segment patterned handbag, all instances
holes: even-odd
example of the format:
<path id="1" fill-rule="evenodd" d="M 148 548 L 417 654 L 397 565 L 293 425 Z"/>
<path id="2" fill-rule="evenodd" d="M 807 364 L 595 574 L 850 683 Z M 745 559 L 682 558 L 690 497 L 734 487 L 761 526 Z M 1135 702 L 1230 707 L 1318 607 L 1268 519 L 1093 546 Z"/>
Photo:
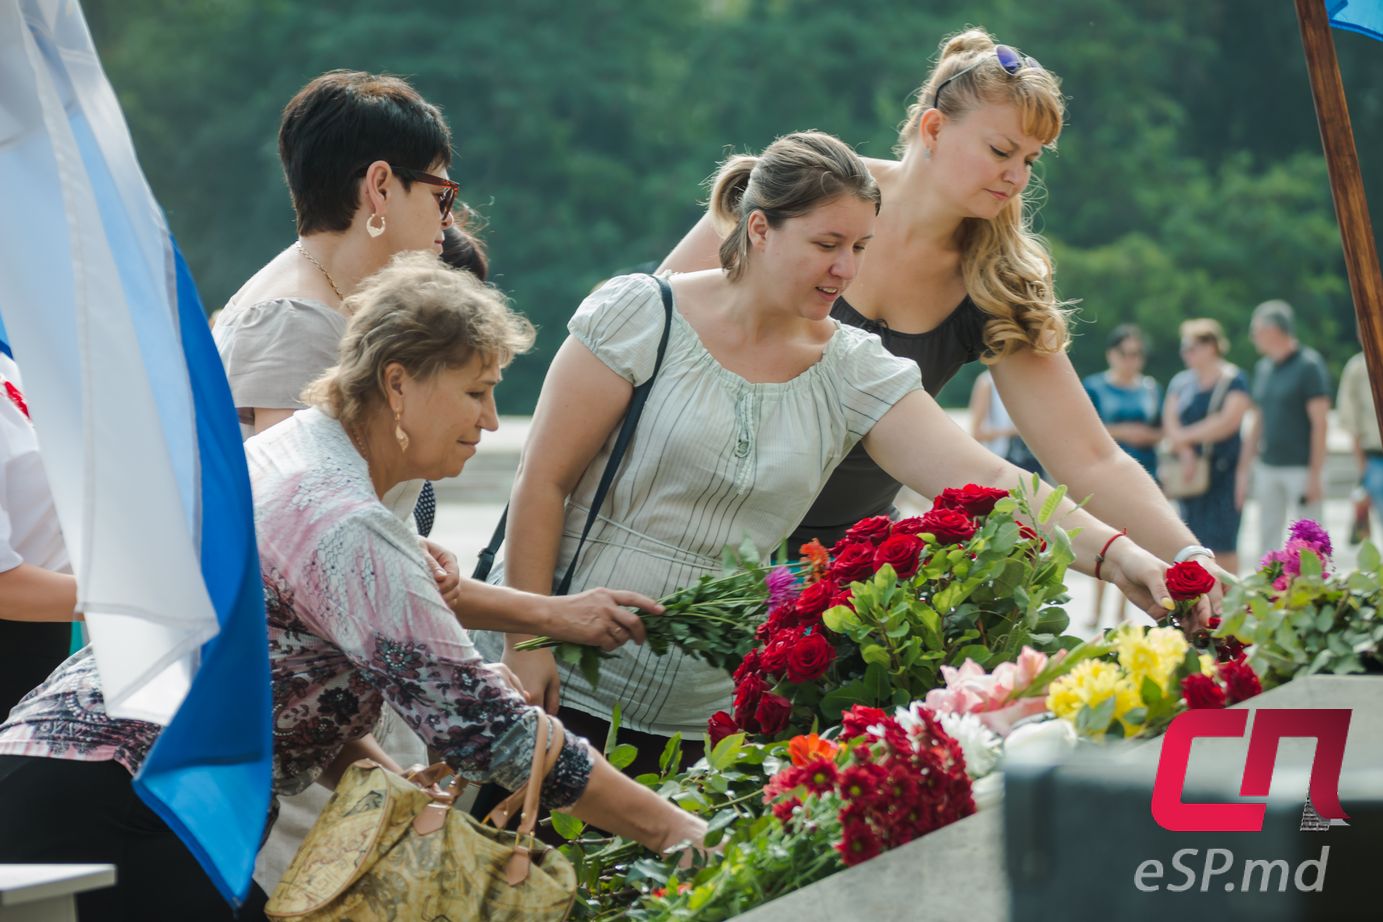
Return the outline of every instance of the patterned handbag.
<path id="1" fill-rule="evenodd" d="M 421 787 L 449 770 L 436 765 L 411 782 L 366 759 L 350 765 L 277 887 L 265 910 L 270 918 L 308 921 L 349 919 L 355 922 L 498 920 L 565 920 L 578 892 L 575 870 L 561 852 L 533 838 L 541 784 L 556 762 L 565 737 L 560 721 L 543 713 L 538 720 L 533 768 L 527 785 L 495 808 L 483 824 L 450 803 L 465 783 L 454 777 L 448 795 L 430 794 Z M 514 834 L 504 830 L 521 799 L 522 819 Z"/>

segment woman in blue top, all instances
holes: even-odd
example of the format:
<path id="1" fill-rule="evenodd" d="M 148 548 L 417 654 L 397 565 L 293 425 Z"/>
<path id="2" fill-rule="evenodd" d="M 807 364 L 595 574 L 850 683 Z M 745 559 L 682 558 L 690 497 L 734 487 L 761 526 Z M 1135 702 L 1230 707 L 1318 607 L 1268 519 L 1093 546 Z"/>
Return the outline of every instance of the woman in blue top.
<path id="1" fill-rule="evenodd" d="M 1142 373 L 1146 357 L 1146 346 L 1141 330 L 1133 324 L 1120 324 L 1109 336 L 1106 353 L 1107 370 L 1083 378 L 1084 387 L 1103 424 L 1120 448 L 1137 461 L 1153 477 L 1156 473 L 1156 445 L 1162 439 L 1161 416 L 1161 389 L 1153 378 Z M 1104 596 L 1104 584 L 1097 581 L 1091 626 L 1099 626 Z"/>

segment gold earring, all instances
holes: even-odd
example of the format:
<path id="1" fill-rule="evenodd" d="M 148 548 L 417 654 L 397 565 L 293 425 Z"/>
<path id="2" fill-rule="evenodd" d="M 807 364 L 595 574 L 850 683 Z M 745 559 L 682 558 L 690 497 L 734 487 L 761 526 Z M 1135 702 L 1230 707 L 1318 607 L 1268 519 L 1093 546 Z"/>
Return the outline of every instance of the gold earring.
<path id="1" fill-rule="evenodd" d="M 382 235 L 385 231 L 385 217 L 377 213 L 373 213 L 367 221 L 366 229 L 371 238 L 376 238 Z M 379 219 L 379 226 L 375 227 L 373 222 L 376 217 Z"/>
<path id="2" fill-rule="evenodd" d="M 396 424 L 394 435 L 399 444 L 401 452 L 406 453 L 410 443 L 410 439 L 408 435 L 401 427 L 401 411 L 396 410 L 394 415 Z"/>

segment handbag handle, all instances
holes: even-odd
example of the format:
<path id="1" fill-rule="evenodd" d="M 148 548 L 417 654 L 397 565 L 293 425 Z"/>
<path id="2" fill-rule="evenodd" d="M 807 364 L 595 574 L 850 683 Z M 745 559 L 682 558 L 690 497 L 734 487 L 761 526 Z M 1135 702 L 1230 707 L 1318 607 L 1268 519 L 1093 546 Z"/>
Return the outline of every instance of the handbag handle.
<path id="1" fill-rule="evenodd" d="M 531 852 L 524 840 L 530 837 L 536 825 L 542 783 L 554 768 L 565 741 L 564 728 L 558 719 L 539 710 L 532 768 L 526 787 L 508 797 L 491 811 L 486 820 L 502 830 L 507 825 L 513 809 L 522 797 L 522 813 L 520 823 L 515 833 L 514 846 L 506 866 L 506 881 L 511 886 L 516 886 L 526 880 L 531 866 Z M 550 727 L 552 735 L 551 746 L 548 739 Z"/>
<path id="2" fill-rule="evenodd" d="M 1227 395 L 1227 391 L 1237 370 L 1233 365 L 1221 369 L 1221 374 L 1212 392 L 1206 413 L 1207 419 L 1219 410 Z M 1202 447 L 1202 457 L 1208 460 L 1213 452 L 1213 441 L 1206 440 L 1201 443 Z"/>
<path id="3" fill-rule="evenodd" d="M 672 324 L 673 304 L 672 292 L 666 280 L 655 276 L 663 302 L 665 322 L 658 348 L 652 373 L 648 379 L 634 388 L 629 405 L 614 445 L 598 485 L 576 550 L 554 594 L 563 596 L 568 593 L 582 548 L 597 518 L 608 490 L 612 484 L 663 362 Z M 489 543 L 480 553 L 472 578 L 483 581 L 488 578 L 496 555 L 505 538 L 509 507 L 507 503 Z"/>

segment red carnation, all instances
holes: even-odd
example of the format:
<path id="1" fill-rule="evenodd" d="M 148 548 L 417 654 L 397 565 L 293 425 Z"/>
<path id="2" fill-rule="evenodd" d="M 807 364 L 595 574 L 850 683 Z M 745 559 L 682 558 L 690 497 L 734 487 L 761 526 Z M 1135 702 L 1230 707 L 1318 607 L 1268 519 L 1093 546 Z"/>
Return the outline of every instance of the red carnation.
<path id="1" fill-rule="evenodd" d="M 882 842 L 866 820 L 861 819 L 852 819 L 842 824 L 842 840 L 837 847 L 846 866 L 856 865 L 877 856 L 882 850 Z"/>
<path id="2" fill-rule="evenodd" d="M 802 767 L 801 782 L 809 791 L 820 794 L 834 791 L 837 782 L 839 778 L 839 772 L 833 760 L 825 757 L 819 757 Z"/>
<path id="3" fill-rule="evenodd" d="M 850 765 L 840 774 L 839 789 L 842 796 L 849 803 L 863 808 L 873 805 L 885 806 L 891 798 L 891 790 L 888 784 L 888 773 L 883 767 L 872 762 L 861 762 Z"/>
<path id="4" fill-rule="evenodd" d="M 1197 599 L 1214 588 L 1216 579 L 1196 561 L 1192 560 L 1171 565 L 1166 572 L 1165 581 L 1169 593 L 1173 599 L 1180 601 L 1189 601 Z"/>
<path id="5" fill-rule="evenodd" d="M 975 524 L 965 513 L 949 508 L 932 510 L 922 517 L 923 531 L 932 534 L 939 544 L 959 544 L 970 539 L 975 533 Z"/>
<path id="6" fill-rule="evenodd" d="M 783 696 L 771 693 L 766 693 L 759 699 L 755 712 L 755 716 L 764 734 L 771 737 L 775 736 L 787 726 L 791 714 L 792 706 L 791 702 Z"/>
<path id="7" fill-rule="evenodd" d="M 912 535 L 904 534 L 895 534 L 884 541 L 876 550 L 874 557 L 874 566 L 876 570 L 887 564 L 891 565 L 900 579 L 909 579 L 915 575 L 919 567 L 920 555 L 925 546 L 924 542 Z"/>
<path id="8" fill-rule="evenodd" d="M 842 715 L 842 729 L 841 738 L 847 740 L 862 736 L 868 735 L 868 727 L 882 725 L 889 720 L 889 716 L 881 709 L 863 705 L 855 705 Z"/>
<path id="9" fill-rule="evenodd" d="M 724 738 L 735 733 L 740 732 L 740 728 L 736 725 L 733 719 L 727 712 L 719 710 L 708 721 L 707 728 L 712 748 Z"/>
<path id="10" fill-rule="evenodd" d="M 780 801 L 773 806 L 772 811 L 773 815 L 781 822 L 786 824 L 791 817 L 796 808 L 800 805 L 800 800 L 794 797 L 786 800 Z"/>
<path id="11" fill-rule="evenodd" d="M 968 484 L 961 488 L 947 488 L 933 500 L 933 510 L 947 508 L 963 512 L 972 517 L 984 516 L 992 512 L 996 503 L 1009 495 L 1009 491 L 975 484 Z"/>
<path id="12" fill-rule="evenodd" d="M 814 624 L 822 613 L 832 606 L 832 600 L 837 590 L 834 580 L 824 579 L 805 588 L 796 600 L 794 624 Z"/>
<path id="13" fill-rule="evenodd" d="M 874 562 L 875 546 L 868 542 L 851 542 L 841 549 L 840 553 L 836 555 L 828 572 L 830 578 L 842 586 L 846 586 L 853 582 L 866 580 L 874 573 Z"/>
<path id="14" fill-rule="evenodd" d="M 787 655 L 786 667 L 788 681 L 795 683 L 802 683 L 814 680 L 823 675 L 836 656 L 836 649 L 821 633 L 813 632 L 796 640 Z"/>
<path id="15" fill-rule="evenodd" d="M 876 545 L 882 543 L 889 534 L 892 524 L 888 516 L 884 515 L 879 515 L 860 520 L 847 530 L 844 537 L 851 542 L 867 542 Z"/>
<path id="16" fill-rule="evenodd" d="M 1249 665 L 1242 660 L 1219 663 L 1219 674 L 1226 687 L 1228 704 L 1238 703 L 1260 694 L 1262 690 L 1260 680 Z"/>
<path id="17" fill-rule="evenodd" d="M 1182 680 L 1181 686 L 1183 694 L 1189 708 L 1195 709 L 1208 708 L 1223 708 L 1227 702 L 1225 692 L 1212 678 L 1201 673 L 1195 673 Z"/>

